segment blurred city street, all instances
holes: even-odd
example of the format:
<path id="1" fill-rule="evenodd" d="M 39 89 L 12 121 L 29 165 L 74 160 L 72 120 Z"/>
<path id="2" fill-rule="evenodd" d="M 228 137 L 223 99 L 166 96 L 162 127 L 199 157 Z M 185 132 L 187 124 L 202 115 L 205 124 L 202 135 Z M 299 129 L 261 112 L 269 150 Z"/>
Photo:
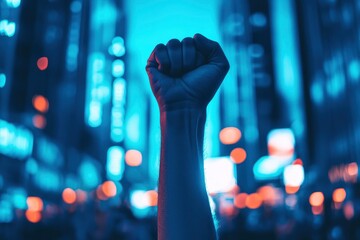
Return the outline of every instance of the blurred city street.
<path id="1" fill-rule="evenodd" d="M 206 187 L 220 240 L 360 240 L 360 188 L 358 172 L 360 157 L 360 22 L 360 0 L 153 0 L 0 0 L 0 239 L 98 240 L 103 239 L 138 240 L 157 240 L 157 208 L 160 149 L 160 119 L 158 105 L 152 94 L 145 68 L 147 59 L 156 45 L 174 38 L 181 40 L 199 33 L 220 43 L 230 63 L 230 70 L 207 110 L 204 145 Z"/>

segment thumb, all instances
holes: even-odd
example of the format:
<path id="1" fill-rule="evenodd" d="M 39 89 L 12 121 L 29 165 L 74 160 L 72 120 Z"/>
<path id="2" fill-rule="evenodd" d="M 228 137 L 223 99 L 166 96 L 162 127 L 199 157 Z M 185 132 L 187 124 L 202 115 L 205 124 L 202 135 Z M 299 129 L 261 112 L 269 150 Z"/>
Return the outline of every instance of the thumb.
<path id="1" fill-rule="evenodd" d="M 222 49 L 218 43 L 209 39 L 198 33 L 194 35 L 194 39 L 195 45 L 198 51 L 202 53 L 208 63 L 212 63 L 224 68 L 224 71 L 228 71 L 229 67 L 229 63 Z"/>
<path id="2" fill-rule="evenodd" d="M 165 93 L 161 93 L 161 89 L 167 89 L 172 86 L 173 81 L 171 81 L 172 79 L 165 74 L 163 73 L 155 67 L 148 64 L 146 67 L 146 71 L 148 76 L 151 88 L 156 98 L 157 98 L 161 97 L 159 96 Z"/>

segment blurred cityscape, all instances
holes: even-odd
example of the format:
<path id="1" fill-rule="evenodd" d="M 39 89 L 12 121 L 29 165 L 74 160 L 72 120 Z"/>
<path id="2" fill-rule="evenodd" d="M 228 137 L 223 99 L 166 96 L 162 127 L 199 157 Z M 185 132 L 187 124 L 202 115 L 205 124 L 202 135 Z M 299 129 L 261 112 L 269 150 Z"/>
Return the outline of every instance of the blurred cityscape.
<path id="1" fill-rule="evenodd" d="M 360 190 L 358 172 L 360 156 L 360 82 L 360 0 L 179 0 L 175 1 L 105 0 L 0 0 L 0 239 L 104 239 L 149 240 L 156 239 L 157 186 L 160 143 L 159 112 L 144 69 L 148 57 L 156 44 L 174 38 L 181 39 L 199 32 L 221 43 L 230 62 L 231 68 L 219 91 L 209 106 L 205 137 L 205 157 L 206 181 L 209 199 L 221 240 L 250 239 L 326 239 L 333 240 L 360 239 Z"/>

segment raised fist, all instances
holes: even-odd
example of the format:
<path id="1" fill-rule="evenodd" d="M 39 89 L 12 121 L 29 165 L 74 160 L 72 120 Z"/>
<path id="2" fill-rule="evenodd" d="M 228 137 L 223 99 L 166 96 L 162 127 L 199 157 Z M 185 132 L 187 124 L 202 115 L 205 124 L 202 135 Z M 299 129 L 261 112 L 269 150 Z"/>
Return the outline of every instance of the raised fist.
<path id="1" fill-rule="evenodd" d="M 162 44 L 157 45 L 149 57 L 146 68 L 152 90 L 158 102 L 161 111 L 169 109 L 178 109 L 192 107 L 206 107 L 217 91 L 229 69 L 229 63 L 220 46 L 217 42 L 210 40 L 199 34 L 195 34 L 194 38 L 186 38 L 181 41 L 174 39 L 170 40 L 166 45 Z"/>

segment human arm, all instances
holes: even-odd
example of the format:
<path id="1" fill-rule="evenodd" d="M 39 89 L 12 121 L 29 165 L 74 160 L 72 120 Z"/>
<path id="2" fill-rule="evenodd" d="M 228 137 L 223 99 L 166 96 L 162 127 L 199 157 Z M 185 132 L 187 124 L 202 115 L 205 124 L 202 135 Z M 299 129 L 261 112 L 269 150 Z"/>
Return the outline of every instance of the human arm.
<path id="1" fill-rule="evenodd" d="M 204 239 L 209 240 L 216 239 L 216 232 L 211 213 L 205 185 L 203 162 L 203 141 L 206 116 L 206 107 L 218 89 L 229 68 L 228 62 L 219 44 L 204 37 L 197 33 L 193 38 L 186 38 L 181 42 L 177 40 L 170 40 L 166 46 L 161 44 L 156 47 L 150 57 L 146 68 L 149 78 L 151 87 L 159 105 L 161 120 L 161 152 L 159 182 L 158 221 L 158 239 L 163 240 L 190 239 Z"/>

